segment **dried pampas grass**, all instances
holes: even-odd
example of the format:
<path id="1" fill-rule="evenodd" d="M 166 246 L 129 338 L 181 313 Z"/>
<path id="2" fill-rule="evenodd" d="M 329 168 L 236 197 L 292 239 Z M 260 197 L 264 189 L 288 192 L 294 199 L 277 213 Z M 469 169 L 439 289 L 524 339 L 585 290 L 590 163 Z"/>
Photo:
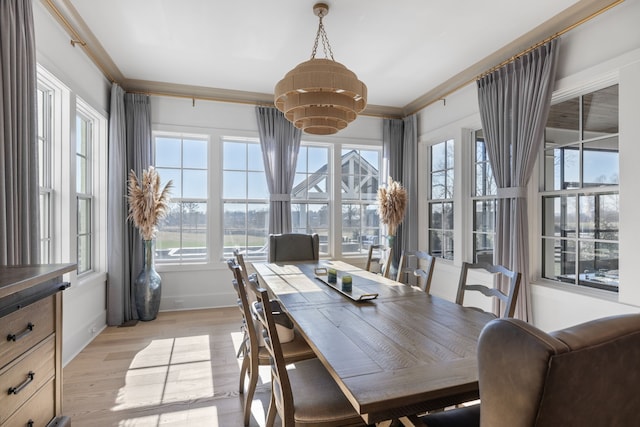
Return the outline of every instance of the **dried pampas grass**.
<path id="1" fill-rule="evenodd" d="M 398 227 L 403 220 L 408 200 L 406 189 L 398 182 L 389 177 L 387 186 L 379 188 L 377 193 L 378 211 L 381 222 L 387 226 L 388 232 L 388 236 L 394 236 Z"/>
<path id="2" fill-rule="evenodd" d="M 158 221 L 167 214 L 169 207 L 170 194 L 169 194 L 172 184 L 171 180 L 165 185 L 163 189 L 160 189 L 160 176 L 153 166 L 150 166 L 148 170 L 143 170 L 142 177 L 140 181 L 133 170 L 129 171 L 128 190 L 129 213 L 128 219 L 133 221 L 134 225 L 139 229 L 141 235 L 144 240 L 151 240 L 155 237 Z"/>

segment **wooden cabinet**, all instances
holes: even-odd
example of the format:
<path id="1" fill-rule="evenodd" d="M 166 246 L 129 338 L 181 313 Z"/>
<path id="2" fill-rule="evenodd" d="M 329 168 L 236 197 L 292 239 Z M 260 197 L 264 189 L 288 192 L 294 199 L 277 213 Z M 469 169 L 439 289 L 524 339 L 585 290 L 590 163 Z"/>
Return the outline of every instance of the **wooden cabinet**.
<path id="1" fill-rule="evenodd" d="M 13 427 L 66 426 L 70 425 L 69 419 L 62 416 L 62 296 L 61 292 L 70 285 L 62 280 L 62 274 L 75 270 L 75 264 L 58 264 L 54 265 L 2 266 L 0 272 L 0 427 Z"/>

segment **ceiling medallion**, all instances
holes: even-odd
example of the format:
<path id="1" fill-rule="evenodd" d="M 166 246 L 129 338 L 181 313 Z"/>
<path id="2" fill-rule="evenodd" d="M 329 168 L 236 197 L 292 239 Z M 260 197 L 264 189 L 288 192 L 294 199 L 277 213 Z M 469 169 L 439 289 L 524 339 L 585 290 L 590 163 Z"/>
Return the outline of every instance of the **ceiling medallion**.
<path id="1" fill-rule="evenodd" d="M 323 23 L 323 18 L 328 12 L 328 4 L 318 3 L 313 8 L 314 14 L 319 17 L 319 25 L 310 60 L 301 63 L 291 70 L 285 76 L 275 87 L 275 105 L 294 126 L 309 134 L 324 135 L 334 134 L 348 126 L 366 106 L 367 100 L 367 86 L 357 78 L 356 74 L 334 60 L 333 55 Z M 325 59 L 315 58 L 317 47 L 321 40 Z"/>

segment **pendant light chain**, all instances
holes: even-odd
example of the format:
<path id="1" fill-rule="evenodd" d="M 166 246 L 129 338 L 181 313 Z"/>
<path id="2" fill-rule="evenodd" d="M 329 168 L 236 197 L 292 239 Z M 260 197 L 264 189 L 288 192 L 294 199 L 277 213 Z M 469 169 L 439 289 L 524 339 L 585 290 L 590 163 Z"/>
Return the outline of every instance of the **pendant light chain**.
<path id="1" fill-rule="evenodd" d="M 335 61 L 331 47 L 329 42 L 328 37 L 323 24 L 323 13 L 318 14 L 319 18 L 319 24 L 312 51 L 311 59 L 315 59 L 316 54 L 320 38 L 322 40 L 322 44 L 325 57 Z"/>

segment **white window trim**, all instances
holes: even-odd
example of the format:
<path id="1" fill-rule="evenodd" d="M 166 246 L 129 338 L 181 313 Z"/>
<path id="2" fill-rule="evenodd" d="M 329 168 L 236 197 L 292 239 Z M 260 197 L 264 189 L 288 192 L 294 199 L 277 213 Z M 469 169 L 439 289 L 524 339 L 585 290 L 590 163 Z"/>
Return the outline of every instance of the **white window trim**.
<path id="1" fill-rule="evenodd" d="M 619 302 L 619 294 L 622 287 L 621 282 L 618 293 L 599 289 L 567 284 L 561 284 L 555 281 L 542 277 L 542 254 L 541 239 L 543 227 L 542 202 L 542 194 L 544 190 L 544 145 L 542 145 L 538 153 L 537 165 L 534 169 L 530 180 L 527 197 L 528 203 L 530 258 L 530 275 L 532 284 L 549 287 L 569 293 L 573 293 L 612 301 Z M 551 103 L 552 105 L 620 83 L 619 71 L 612 72 L 608 72 L 594 78 L 587 82 L 568 79 L 556 83 L 557 90 L 553 93 Z M 609 188 L 619 192 L 619 186 Z"/>
<path id="2" fill-rule="evenodd" d="M 76 97 L 76 113 L 90 120 L 92 124 L 91 158 L 92 162 L 91 178 L 92 204 L 92 266 L 91 270 L 78 276 L 80 284 L 93 280 L 94 276 L 106 274 L 107 265 L 106 251 L 107 243 L 107 169 L 108 165 L 107 154 L 107 135 L 108 123 L 107 118 L 92 107 L 80 97 Z M 77 236 L 77 212 L 75 208 L 75 191 L 76 187 L 75 176 L 75 146 L 76 136 L 74 134 L 72 150 L 74 154 L 73 173 L 69 174 L 71 181 L 74 196 L 73 221 L 73 236 Z M 77 241 L 74 237 L 72 245 L 75 249 L 74 253 L 77 253 Z M 75 134 L 75 113 L 73 119 L 74 124 L 73 129 Z"/>
<path id="3" fill-rule="evenodd" d="M 334 190 L 333 199 L 330 196 L 329 205 L 331 210 L 335 215 L 332 242 L 335 241 L 333 245 L 333 253 L 338 257 L 348 260 L 366 259 L 369 253 L 349 253 L 343 254 L 341 237 L 343 233 L 342 225 L 342 207 L 343 203 L 342 196 L 342 173 L 339 180 L 335 176 L 332 171 L 342 171 L 342 150 L 378 151 L 380 161 L 378 178 L 380 186 L 387 181 L 387 177 L 383 176 L 384 165 L 383 152 L 382 146 L 374 147 L 370 145 L 352 144 L 345 142 L 345 143 L 334 146 L 335 159 L 333 163 L 333 169 L 329 168 L 329 178 L 332 182 Z M 376 199 L 369 201 L 360 199 L 352 203 L 361 207 L 366 204 L 377 204 L 377 196 Z M 380 221 L 380 227 L 381 238 L 385 236 L 382 233 L 383 225 Z M 330 221 L 329 230 L 331 236 L 332 227 Z M 385 243 L 382 238 L 379 243 L 383 244 Z M 331 207 L 332 199 L 335 206 Z"/>
<path id="4" fill-rule="evenodd" d="M 156 261 L 156 269 L 161 272 L 164 271 L 180 271 L 180 266 L 187 266 L 186 270 L 191 269 L 195 266 L 207 266 L 211 265 L 216 249 L 212 247 L 212 226 L 215 222 L 211 221 L 214 214 L 212 211 L 212 196 L 213 192 L 212 177 L 213 151 L 212 137 L 209 131 L 197 132 L 184 132 L 172 130 L 166 130 L 154 129 L 152 132 L 152 145 L 157 137 L 164 137 L 180 139 L 192 139 L 205 141 L 207 146 L 207 165 L 205 169 L 207 173 L 207 195 L 205 199 L 197 201 L 206 203 L 207 209 L 207 215 L 206 224 L 207 230 L 205 238 L 207 250 L 207 255 L 204 260 L 163 262 Z M 222 180 L 220 179 L 214 188 L 221 188 Z M 170 202 L 174 202 L 174 197 L 170 194 Z M 220 160 L 220 165 L 218 170 L 221 170 L 222 160 Z M 155 158 L 152 163 L 155 165 Z M 221 140 L 220 145 L 223 145 Z M 182 171 L 182 164 L 180 168 Z"/>

